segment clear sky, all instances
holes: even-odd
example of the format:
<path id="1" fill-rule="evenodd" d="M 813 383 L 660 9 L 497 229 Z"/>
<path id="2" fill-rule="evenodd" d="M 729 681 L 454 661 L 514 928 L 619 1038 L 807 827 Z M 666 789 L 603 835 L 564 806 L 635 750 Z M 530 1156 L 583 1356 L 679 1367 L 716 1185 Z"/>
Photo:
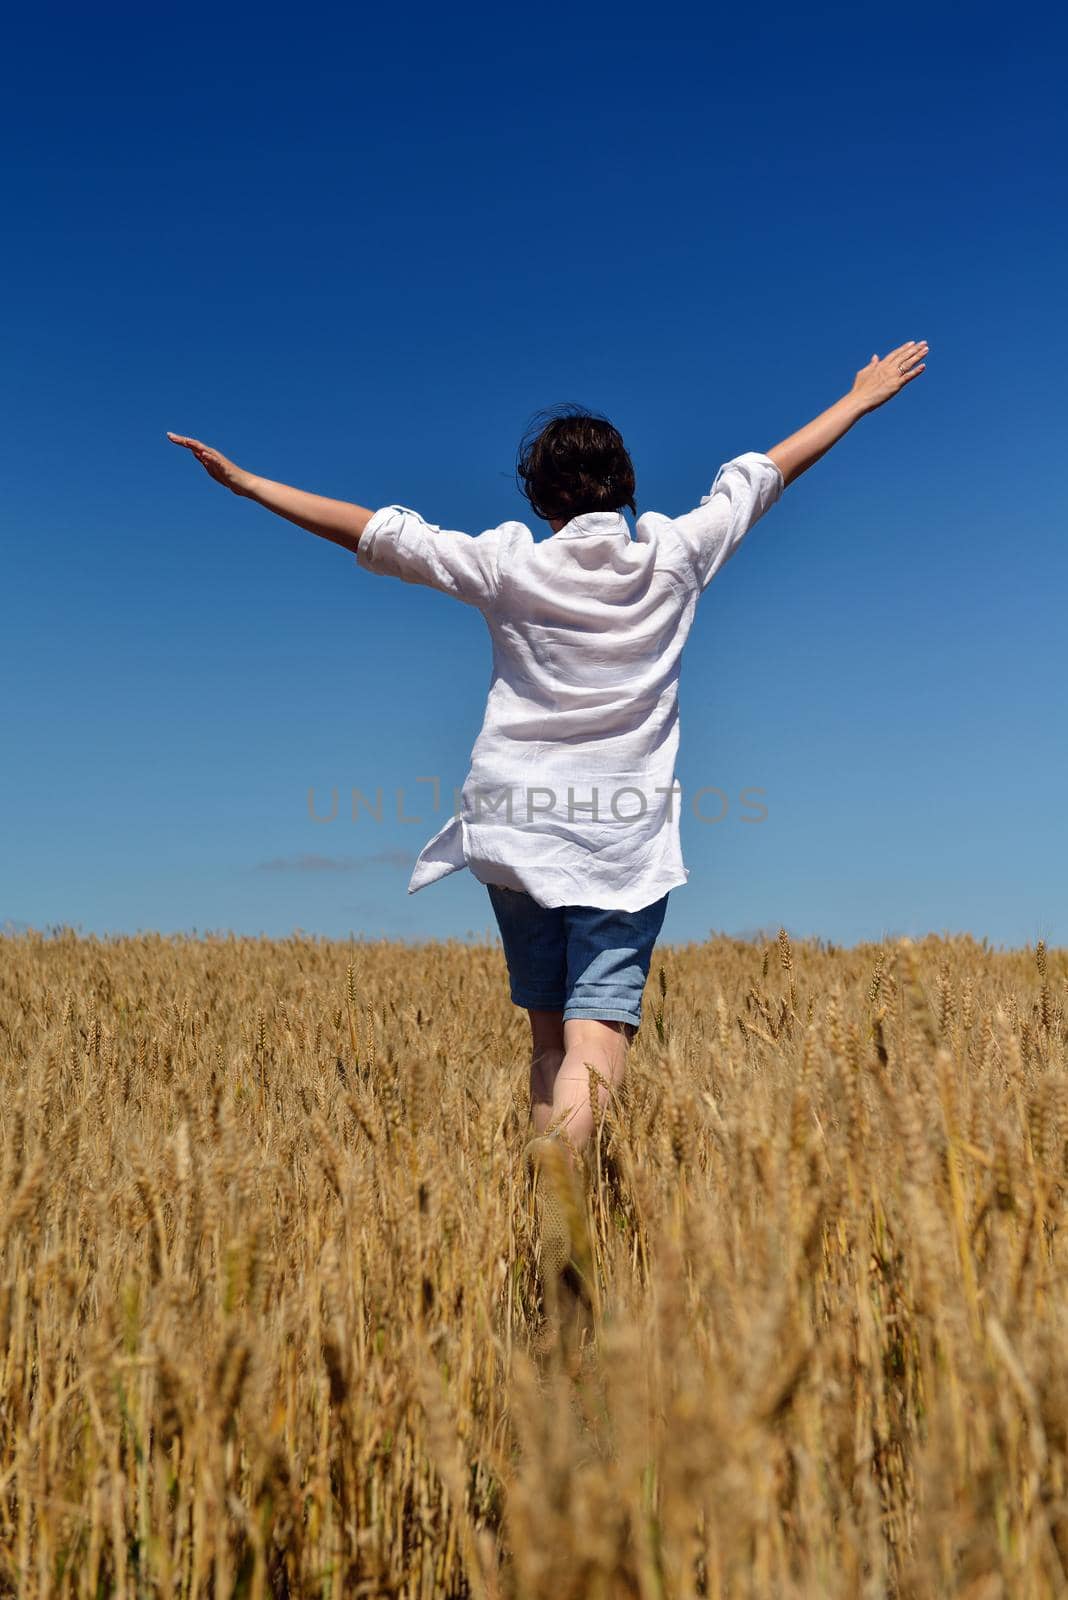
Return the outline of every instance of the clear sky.
<path id="1" fill-rule="evenodd" d="M 928 372 L 787 492 L 704 596 L 683 669 L 681 783 L 727 794 L 723 821 L 682 823 L 691 882 L 673 894 L 665 939 L 778 926 L 839 940 L 965 928 L 996 942 L 1068 941 L 1065 395 L 1066 142 L 1063 11 L 853 4 L 821 8 L 395 7 L 212 10 L 181 7 L 25 8 L 5 21 L 2 459 L 0 922 L 106 931 L 217 929 L 438 936 L 490 927 L 486 892 L 465 873 L 407 897 L 408 860 L 443 820 L 420 776 L 462 783 L 489 679 L 489 647 L 480 617 L 445 597 L 360 573 L 351 557 L 215 487 L 164 430 L 194 433 L 259 473 L 374 506 L 395 501 L 470 533 L 528 513 L 512 479 L 516 441 L 535 408 L 578 400 L 618 424 L 637 463 L 639 508 L 678 513 L 697 503 L 724 458 L 773 444 L 840 395 L 866 359 L 912 337 L 931 341 Z M 382 787 L 384 820 L 350 819 L 349 795 Z M 767 820 L 744 823 L 741 789 L 763 789 Z M 338 820 L 311 820 L 309 789 L 323 811 L 339 790 Z"/>

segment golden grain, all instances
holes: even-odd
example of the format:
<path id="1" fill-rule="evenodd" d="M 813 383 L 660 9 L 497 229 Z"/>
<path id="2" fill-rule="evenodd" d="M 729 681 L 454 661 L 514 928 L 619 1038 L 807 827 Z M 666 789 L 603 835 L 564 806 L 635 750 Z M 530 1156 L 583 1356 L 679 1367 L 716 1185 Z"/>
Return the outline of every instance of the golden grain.
<path id="1" fill-rule="evenodd" d="M 1060 1224 L 1068 1173 L 1068 956 L 1061 950 L 999 952 L 966 938 L 838 949 L 778 934 L 777 946 L 724 939 L 662 951 L 622 1094 L 590 1072 L 602 1111 L 586 1160 L 592 1287 L 583 1325 L 542 1343 L 533 1213 L 521 1166 L 527 1111 L 525 1020 L 508 1003 L 500 950 L 483 945 L 143 938 L 108 941 L 29 935 L 0 941 L 0 1595 L 47 1597 L 480 1596 L 487 1600 L 906 1597 L 1049 1597 L 1068 1594 L 1068 1263 Z"/>

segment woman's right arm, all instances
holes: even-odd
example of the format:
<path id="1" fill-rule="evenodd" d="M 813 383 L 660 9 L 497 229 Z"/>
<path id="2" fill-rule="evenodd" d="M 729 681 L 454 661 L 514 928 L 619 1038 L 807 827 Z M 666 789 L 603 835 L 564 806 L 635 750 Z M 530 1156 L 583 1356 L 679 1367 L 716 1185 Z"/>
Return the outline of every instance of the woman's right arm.
<path id="1" fill-rule="evenodd" d="M 168 432 L 168 437 L 177 445 L 189 449 L 213 479 L 240 496 L 248 498 L 312 533 L 355 553 L 362 533 L 373 513 L 371 509 L 352 503 L 321 496 L 249 473 L 212 448 L 195 439 Z"/>
<path id="2" fill-rule="evenodd" d="M 807 425 L 767 452 L 783 474 L 784 486 L 788 485 L 837 443 L 861 416 L 885 403 L 924 370 L 928 346 L 926 341 L 909 341 L 880 360 L 874 354 L 869 364 L 858 372 L 851 390 Z"/>

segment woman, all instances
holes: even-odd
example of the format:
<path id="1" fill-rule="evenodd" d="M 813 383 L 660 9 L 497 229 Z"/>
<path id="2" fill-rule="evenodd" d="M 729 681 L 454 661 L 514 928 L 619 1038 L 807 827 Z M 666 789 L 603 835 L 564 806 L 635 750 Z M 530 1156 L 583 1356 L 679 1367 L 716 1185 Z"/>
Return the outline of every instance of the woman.
<path id="1" fill-rule="evenodd" d="M 749 452 L 726 463 L 696 508 L 677 518 L 645 511 L 632 537 L 621 508 L 635 509 L 635 470 L 618 431 L 605 419 L 571 407 L 541 418 L 521 446 L 517 474 L 535 515 L 549 524 L 553 537 L 536 541 L 527 525 L 511 520 L 475 536 L 441 529 L 400 504 L 372 509 L 318 496 L 248 473 L 198 440 L 170 433 L 173 442 L 190 450 L 218 483 L 354 553 L 363 569 L 440 589 L 483 612 L 493 644 L 493 673 L 486 710 L 457 815 L 429 841 L 417 860 L 409 892 L 467 866 L 486 885 L 502 936 L 513 1002 L 528 1011 L 532 1036 L 530 1164 L 552 1176 L 542 1188 L 542 1265 L 557 1271 L 583 1246 L 576 1230 L 574 1161 L 595 1127 L 588 1066 L 614 1087 L 622 1082 L 627 1047 L 639 1024 L 643 992 L 670 891 L 684 883 L 674 766 L 678 743 L 677 687 L 681 657 L 700 595 L 763 513 L 860 418 L 895 396 L 925 369 L 926 341 L 909 341 L 881 359 L 874 355 L 841 399 L 767 453 Z"/>

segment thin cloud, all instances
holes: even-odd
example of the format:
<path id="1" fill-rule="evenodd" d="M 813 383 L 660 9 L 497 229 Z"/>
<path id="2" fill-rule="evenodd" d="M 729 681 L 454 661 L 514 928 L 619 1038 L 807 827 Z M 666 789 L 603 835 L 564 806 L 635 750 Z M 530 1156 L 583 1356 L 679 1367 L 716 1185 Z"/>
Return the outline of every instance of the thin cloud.
<path id="1" fill-rule="evenodd" d="M 382 865 L 398 870 L 408 867 L 414 858 L 410 852 L 389 849 L 360 856 L 328 856 L 312 853 L 305 853 L 289 857 L 278 857 L 257 864 L 257 871 L 274 873 L 281 872 L 339 874 L 361 872 L 372 866 Z"/>

